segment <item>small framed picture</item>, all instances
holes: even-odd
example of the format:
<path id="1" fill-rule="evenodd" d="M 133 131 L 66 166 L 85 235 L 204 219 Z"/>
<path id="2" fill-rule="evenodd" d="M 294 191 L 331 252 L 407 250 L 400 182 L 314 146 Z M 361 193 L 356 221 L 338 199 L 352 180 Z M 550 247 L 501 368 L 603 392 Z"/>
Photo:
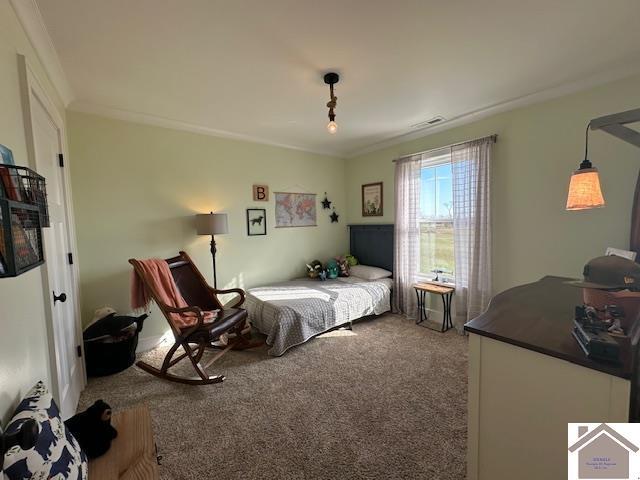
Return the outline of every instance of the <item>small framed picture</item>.
<path id="1" fill-rule="evenodd" d="M 362 217 L 377 216 L 383 216 L 383 182 L 378 182 L 376 183 L 366 184 L 362 185 Z"/>
<path id="2" fill-rule="evenodd" d="M 266 209 L 258 209 L 250 208 L 246 210 L 247 214 L 247 232 L 248 236 L 267 235 L 266 216 Z"/>

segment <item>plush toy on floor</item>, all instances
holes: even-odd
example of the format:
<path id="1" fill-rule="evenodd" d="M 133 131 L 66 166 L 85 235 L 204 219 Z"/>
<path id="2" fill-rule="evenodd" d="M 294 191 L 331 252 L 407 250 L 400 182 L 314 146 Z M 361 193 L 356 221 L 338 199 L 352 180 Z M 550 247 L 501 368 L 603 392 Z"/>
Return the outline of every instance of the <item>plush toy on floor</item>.
<path id="1" fill-rule="evenodd" d="M 112 411 L 110 406 L 102 400 L 98 400 L 85 411 L 77 414 L 64 422 L 67 428 L 76 439 L 89 459 L 97 458 L 107 452 L 111 445 L 112 440 L 117 437 L 117 431 L 111 424 Z"/>

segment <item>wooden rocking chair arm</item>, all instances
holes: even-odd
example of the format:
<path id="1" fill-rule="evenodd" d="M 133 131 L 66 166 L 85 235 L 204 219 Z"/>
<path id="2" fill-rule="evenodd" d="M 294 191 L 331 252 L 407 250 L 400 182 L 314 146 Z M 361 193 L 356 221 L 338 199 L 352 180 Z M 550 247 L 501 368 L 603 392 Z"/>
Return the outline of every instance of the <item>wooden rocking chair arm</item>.
<path id="1" fill-rule="evenodd" d="M 202 311 L 200 307 L 194 306 L 190 306 L 178 308 L 169 306 L 164 304 L 160 307 L 168 313 L 175 313 L 179 314 L 193 312 L 197 317 L 197 323 L 191 327 L 187 330 L 182 330 L 182 336 L 186 338 L 193 333 L 201 328 L 204 324 L 204 316 Z"/>
<path id="2" fill-rule="evenodd" d="M 244 303 L 246 296 L 244 290 L 239 288 L 225 289 L 217 289 L 210 287 L 211 292 L 216 296 L 219 294 L 223 294 L 236 293 L 239 297 L 236 302 L 232 305 L 230 305 L 230 308 L 234 308 L 238 307 Z"/>

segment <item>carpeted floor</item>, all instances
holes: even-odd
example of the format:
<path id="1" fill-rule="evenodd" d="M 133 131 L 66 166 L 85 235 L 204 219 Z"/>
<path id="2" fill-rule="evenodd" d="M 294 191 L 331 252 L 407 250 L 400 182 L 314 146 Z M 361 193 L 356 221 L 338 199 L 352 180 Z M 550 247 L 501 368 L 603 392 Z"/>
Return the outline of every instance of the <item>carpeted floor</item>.
<path id="1" fill-rule="evenodd" d="M 223 373 L 228 377 L 222 384 L 199 387 L 185 386 L 160 380 L 133 367 L 117 375 L 91 380 L 81 399 L 80 409 L 102 397 L 116 410 L 141 402 L 149 403 L 153 419 L 157 445 L 162 456 L 161 479 L 442 479 L 461 480 L 465 478 L 466 431 L 466 383 L 467 341 L 453 331 L 442 334 L 417 326 L 412 322 L 392 314 L 355 323 L 353 331 L 334 331 L 291 350 L 279 358 L 268 357 L 264 348 L 227 354 L 217 365 L 215 373 Z M 158 365 L 167 347 L 160 347 L 142 356 Z"/>

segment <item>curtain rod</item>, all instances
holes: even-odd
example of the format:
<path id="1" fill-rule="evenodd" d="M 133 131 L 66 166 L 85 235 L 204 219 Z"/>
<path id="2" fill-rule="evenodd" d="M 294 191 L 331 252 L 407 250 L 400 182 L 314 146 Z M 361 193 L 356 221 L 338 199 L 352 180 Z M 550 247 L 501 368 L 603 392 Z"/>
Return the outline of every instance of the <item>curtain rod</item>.
<path id="1" fill-rule="evenodd" d="M 486 139 L 491 139 L 495 144 L 497 141 L 498 134 L 494 134 L 486 136 L 480 137 L 473 139 L 434 148 L 427 150 L 414 153 L 402 156 L 397 159 L 392 160 L 393 163 L 395 163 L 399 160 L 416 155 L 420 155 L 447 148 L 451 148 L 468 143 Z"/>

